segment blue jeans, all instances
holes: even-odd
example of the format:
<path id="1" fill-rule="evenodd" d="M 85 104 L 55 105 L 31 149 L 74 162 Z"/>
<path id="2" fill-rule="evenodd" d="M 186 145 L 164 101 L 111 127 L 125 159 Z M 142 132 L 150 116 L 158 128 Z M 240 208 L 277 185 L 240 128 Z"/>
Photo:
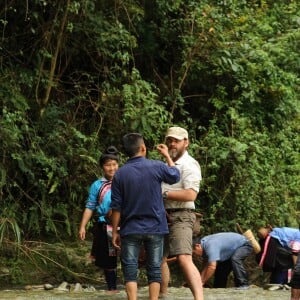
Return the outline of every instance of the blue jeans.
<path id="1" fill-rule="evenodd" d="M 144 246 L 146 254 L 146 267 L 147 273 L 148 283 L 157 282 L 161 283 L 161 267 L 163 252 L 163 247 L 164 235 L 129 235 L 121 237 L 121 260 L 123 273 L 125 282 L 137 282 L 138 265 L 138 261 L 139 255 L 142 245 Z"/>
<path id="2" fill-rule="evenodd" d="M 230 272 L 233 271 L 234 276 L 235 286 L 240 287 L 238 286 L 248 285 L 248 275 L 246 270 L 243 264 L 244 260 L 250 255 L 253 250 L 251 245 L 248 241 L 246 244 L 236 249 L 236 250 L 232 256 L 229 260 L 217 263 L 217 267 L 215 272 L 214 281 L 214 288 L 226 288 L 227 284 L 227 279 Z"/>

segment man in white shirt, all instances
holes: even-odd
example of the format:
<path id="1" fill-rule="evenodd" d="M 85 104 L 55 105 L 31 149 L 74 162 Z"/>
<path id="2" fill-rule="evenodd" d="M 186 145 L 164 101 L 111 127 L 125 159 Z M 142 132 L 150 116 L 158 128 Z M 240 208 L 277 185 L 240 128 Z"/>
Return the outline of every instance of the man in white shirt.
<path id="1" fill-rule="evenodd" d="M 167 262 L 167 257 L 175 257 L 185 276 L 187 282 L 193 294 L 195 300 L 203 300 L 203 291 L 200 273 L 194 264 L 192 259 L 193 247 L 193 227 L 196 220 L 196 216 L 194 212 L 195 208 L 195 201 L 200 188 L 201 174 L 200 166 L 196 160 L 188 154 L 187 149 L 189 144 L 188 133 L 184 128 L 178 127 L 170 127 L 167 132 L 166 137 L 166 144 L 169 150 L 169 153 L 176 166 L 180 171 L 181 178 L 178 183 L 171 185 L 162 183 L 162 191 L 169 223 L 169 234 L 166 238 L 165 243 L 164 259 L 162 265 L 162 273 L 161 296 L 166 295 L 169 281 L 169 270 Z"/>

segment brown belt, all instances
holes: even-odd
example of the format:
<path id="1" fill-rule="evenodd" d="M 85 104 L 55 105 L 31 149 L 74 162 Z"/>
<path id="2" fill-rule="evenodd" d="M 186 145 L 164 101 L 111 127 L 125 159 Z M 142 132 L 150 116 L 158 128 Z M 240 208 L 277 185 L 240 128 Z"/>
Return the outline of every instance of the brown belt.
<path id="1" fill-rule="evenodd" d="M 188 212 L 194 212 L 194 211 L 193 209 L 185 208 L 176 208 L 172 209 L 166 209 L 166 211 L 168 214 L 176 212 L 185 212 L 183 211 Z"/>

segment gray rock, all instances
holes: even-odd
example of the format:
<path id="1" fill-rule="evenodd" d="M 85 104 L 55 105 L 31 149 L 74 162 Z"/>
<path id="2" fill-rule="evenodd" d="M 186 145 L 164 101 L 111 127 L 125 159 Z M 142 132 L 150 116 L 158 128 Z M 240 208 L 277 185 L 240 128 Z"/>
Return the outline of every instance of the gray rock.
<path id="1" fill-rule="evenodd" d="M 80 283 L 76 283 L 74 287 L 74 290 L 72 291 L 77 292 L 82 292 L 83 290 L 82 285 Z"/>
<path id="2" fill-rule="evenodd" d="M 68 284 L 67 282 L 62 282 L 57 288 L 58 291 L 69 291 Z"/>
<path id="3" fill-rule="evenodd" d="M 46 283 L 45 285 L 44 283 L 44 289 L 46 290 L 50 290 L 54 289 L 54 286 L 50 284 Z"/>

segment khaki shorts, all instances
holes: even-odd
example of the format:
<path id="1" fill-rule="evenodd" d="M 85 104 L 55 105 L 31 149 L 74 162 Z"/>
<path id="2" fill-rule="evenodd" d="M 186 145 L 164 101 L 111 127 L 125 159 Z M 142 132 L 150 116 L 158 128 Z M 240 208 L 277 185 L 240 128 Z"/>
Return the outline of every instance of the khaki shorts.
<path id="1" fill-rule="evenodd" d="M 196 220 L 196 216 L 194 212 L 188 211 L 176 211 L 168 214 L 169 226 L 169 235 L 167 235 L 165 239 L 164 250 L 164 256 L 166 257 L 170 256 L 170 257 L 179 255 L 180 254 L 187 254 L 192 255 L 193 248 L 193 244 L 192 240 L 193 236 L 193 230 L 194 224 Z"/>

